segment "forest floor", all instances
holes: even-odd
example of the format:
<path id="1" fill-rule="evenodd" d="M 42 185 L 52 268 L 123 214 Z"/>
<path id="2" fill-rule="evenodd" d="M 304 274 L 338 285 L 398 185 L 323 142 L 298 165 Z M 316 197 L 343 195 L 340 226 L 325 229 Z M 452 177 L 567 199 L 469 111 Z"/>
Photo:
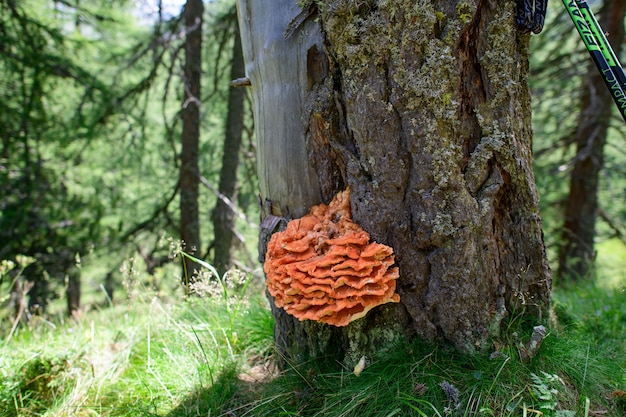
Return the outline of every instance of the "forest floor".
<path id="1" fill-rule="evenodd" d="M 91 308 L 70 319 L 61 315 L 35 318 L 10 335 L 3 322 L 0 343 L 0 417 L 35 416 L 354 416 L 559 416 L 626 416 L 626 256 L 613 249 L 599 263 L 599 278 L 593 283 L 554 291 L 554 310 L 559 323 L 551 327 L 537 356 L 528 362 L 521 362 L 517 343 L 528 335 L 515 334 L 512 320 L 510 334 L 490 352 L 472 357 L 462 356 L 449 349 L 417 341 L 401 343 L 379 358 L 369 358 L 364 369 L 327 368 L 317 363 L 290 364 L 282 372 L 275 367 L 272 340 L 273 321 L 258 278 L 243 282 L 240 275 L 231 275 L 224 282 L 203 288 L 205 296 L 185 297 L 181 289 L 165 295 L 138 281 L 114 302 Z"/>

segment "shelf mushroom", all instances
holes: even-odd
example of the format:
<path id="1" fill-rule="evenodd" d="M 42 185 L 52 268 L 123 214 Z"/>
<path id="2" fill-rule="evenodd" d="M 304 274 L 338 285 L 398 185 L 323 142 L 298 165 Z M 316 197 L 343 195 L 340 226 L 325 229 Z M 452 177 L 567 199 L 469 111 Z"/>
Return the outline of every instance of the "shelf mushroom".
<path id="1" fill-rule="evenodd" d="M 276 305 L 301 320 L 309 319 L 337 326 L 345 326 L 351 322 L 364 316 L 373 308 L 382 304 L 401 301 L 395 292 L 399 269 L 393 266 L 394 256 L 392 247 L 370 241 L 370 235 L 351 219 L 349 188 L 336 196 L 329 205 L 321 204 L 313 207 L 308 215 L 289 222 L 285 230 L 274 234 L 269 243 L 264 266 L 268 291 L 274 297 Z"/>

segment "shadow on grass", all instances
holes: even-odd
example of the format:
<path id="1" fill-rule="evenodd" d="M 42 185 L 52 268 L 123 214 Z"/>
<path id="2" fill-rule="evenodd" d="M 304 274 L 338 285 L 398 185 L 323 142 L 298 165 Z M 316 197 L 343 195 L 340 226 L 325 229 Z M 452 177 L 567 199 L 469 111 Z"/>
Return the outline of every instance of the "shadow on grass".
<path id="1" fill-rule="evenodd" d="M 11 394 L 6 397 L 0 397 L 0 417 L 34 416 L 42 414 L 56 404 L 61 403 L 73 387 L 74 383 L 70 375 L 70 361 L 63 357 L 48 357 L 40 355 L 36 355 L 27 361 L 23 365 L 13 378 L 5 380 L 0 380 L 3 390 Z"/>
<path id="2" fill-rule="evenodd" d="M 210 387 L 201 387 L 192 393 L 176 407 L 168 413 L 167 417 L 223 416 L 260 415 L 253 411 L 257 403 L 267 399 L 272 376 L 268 364 L 255 366 L 247 372 L 243 373 L 235 365 L 226 367 L 214 380 Z"/>
<path id="3" fill-rule="evenodd" d="M 212 381 L 211 386 L 197 389 L 169 413 L 166 417 L 209 416 L 213 417 L 274 416 L 370 417 L 411 416 L 492 416 L 515 417 L 539 410 L 546 416 L 589 416 L 618 417 L 624 416 L 625 391 L 623 342 L 606 337 L 594 341 L 585 325 L 579 324 L 564 330 L 553 329 L 544 341 L 537 356 L 528 361 L 521 361 L 517 347 L 521 341 L 530 336 L 519 334 L 493 351 L 466 357 L 444 346 L 417 341 L 399 345 L 379 358 L 372 358 L 360 375 L 348 369 L 327 369 L 314 362 L 296 364 L 278 375 L 274 372 L 241 372 L 235 364 L 226 367 Z"/>
<path id="4" fill-rule="evenodd" d="M 169 413 L 166 417 L 209 416 L 241 417 L 246 416 L 357 416 L 362 417 L 407 415 L 423 415 L 419 412 L 410 412 L 417 407 L 408 404 L 414 400 L 420 405 L 425 404 L 434 408 L 429 401 L 445 403 L 445 396 L 438 385 L 440 381 L 426 381 L 430 386 L 415 383 L 413 379 L 407 376 L 416 362 L 429 362 L 432 355 L 430 351 L 419 360 L 408 363 L 399 363 L 394 359 L 378 361 L 366 369 L 361 377 L 344 368 L 329 370 L 326 361 L 312 361 L 296 365 L 278 374 L 273 369 L 255 370 L 256 366 L 245 373 L 238 373 L 235 367 L 224 369 L 214 381 L 211 387 L 201 388 L 190 395 Z M 398 395 L 402 392 L 415 393 L 417 385 L 419 400 L 407 395 L 399 401 Z M 414 352 L 401 349 L 400 354 L 412 356 Z"/>

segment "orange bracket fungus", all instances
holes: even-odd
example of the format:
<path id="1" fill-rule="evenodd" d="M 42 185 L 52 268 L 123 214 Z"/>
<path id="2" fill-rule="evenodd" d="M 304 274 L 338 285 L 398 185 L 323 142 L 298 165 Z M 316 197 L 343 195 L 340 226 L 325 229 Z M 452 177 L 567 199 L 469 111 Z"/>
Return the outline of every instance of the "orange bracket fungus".
<path id="1" fill-rule="evenodd" d="M 264 269 L 266 274 L 268 291 L 275 299 L 275 305 L 301 320 L 308 319 L 338 326 L 345 326 L 355 320 L 365 316 L 370 309 L 382 304 L 401 301 L 395 292 L 399 269 L 393 266 L 394 256 L 392 247 L 370 241 L 370 235 L 351 219 L 349 192 L 348 188 L 336 196 L 329 205 L 322 204 L 312 207 L 309 215 L 290 221 L 284 231 L 273 234 L 268 245 Z"/>

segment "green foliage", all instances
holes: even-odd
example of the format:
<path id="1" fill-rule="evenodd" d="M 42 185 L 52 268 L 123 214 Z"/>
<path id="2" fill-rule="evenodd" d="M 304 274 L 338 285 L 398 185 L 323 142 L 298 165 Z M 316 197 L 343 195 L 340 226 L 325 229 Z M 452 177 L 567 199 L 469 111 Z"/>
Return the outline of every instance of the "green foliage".
<path id="1" fill-rule="evenodd" d="M 537 408 L 543 415 L 550 416 L 554 416 L 557 411 L 558 402 L 557 399 L 560 387 L 565 385 L 562 379 L 557 375 L 541 372 L 541 377 L 531 372 L 530 376 L 532 381 L 531 388 L 534 399 L 537 404 Z M 572 411 L 567 410 L 566 412 L 574 415 L 576 414 Z"/>
<path id="2" fill-rule="evenodd" d="M 85 225 L 84 210 L 98 207 L 98 203 L 69 192 L 60 172 L 63 168 L 50 162 L 61 155 L 68 160 L 63 148 L 71 143 L 70 123 L 73 105 L 71 99 L 89 90 L 91 95 L 104 94 L 105 85 L 73 57 L 73 53 L 81 55 L 82 51 L 71 46 L 63 30 L 64 18 L 53 19 L 43 15 L 38 8 L 41 4 L 26 5 L 22 2 L 2 2 L 0 6 L 2 23 L 0 27 L 3 49 L 0 55 L 1 81 L 0 98 L 0 135 L 3 139 L 0 161 L 0 183 L 2 211 L 0 215 L 0 227 L 3 244 L 0 248 L 1 255 L 20 253 L 46 252 L 47 248 L 78 246 L 88 238 L 90 229 Z"/>
<path id="3" fill-rule="evenodd" d="M 357 377 L 348 370 L 340 374 L 310 371 L 311 366 L 295 368 L 266 387 L 266 396 L 248 405 L 247 412 L 253 415 L 296 415 L 331 416 L 370 416 L 401 415 L 405 416 L 484 415 L 509 416 L 532 415 L 532 409 L 552 416 L 585 415 L 586 399 L 571 385 L 562 385 L 560 376 L 541 371 L 542 367 L 552 367 L 556 365 L 544 359 L 526 366 L 513 357 L 462 359 L 449 352 L 420 348 L 413 345 L 409 351 L 401 350 L 399 355 L 373 364 Z M 605 403 L 607 392 L 606 388 L 593 393 L 593 410 L 606 410 L 614 405 Z M 609 366 L 606 362 L 601 370 L 598 375 L 606 374 Z M 458 392 L 458 403 L 449 392 L 453 386 L 453 392 Z M 623 374 L 617 381 L 624 383 Z M 619 416 L 617 411 L 608 415 Z M 559 372 L 564 373 L 564 369 L 557 367 Z"/>
<path id="4" fill-rule="evenodd" d="M 514 337 L 504 345 L 494 345 L 494 352 L 470 357 L 461 355 L 444 347 L 430 345 L 420 341 L 400 344 L 389 354 L 378 358 L 367 358 L 365 370 L 345 369 L 338 371 L 318 362 L 290 363 L 287 370 L 271 381 L 255 386 L 253 399 L 249 395 L 250 388 L 239 381 L 240 395 L 233 397 L 230 410 L 254 416 L 294 415 L 323 416 L 512 416 L 588 416 L 594 413 L 616 417 L 621 415 L 622 409 L 618 398 L 611 399 L 612 392 L 626 384 L 626 350 L 623 345 L 626 327 L 612 324 L 626 319 L 626 310 L 621 287 L 614 292 L 598 287 L 558 291 L 557 299 L 558 326 L 554 326 L 544 341 L 537 357 L 528 362 L 521 361 Z M 606 333 L 596 334 L 597 325 L 612 327 Z M 611 311 L 608 316 L 600 312 Z M 597 307 L 610 305 L 609 309 Z"/>
<path id="5" fill-rule="evenodd" d="M 496 355 L 467 358 L 447 350 L 419 343 L 398 346 L 395 356 L 375 359 L 358 377 L 347 369 L 339 373 L 316 368 L 314 363 L 297 365 L 265 386 L 263 395 L 245 406 L 246 413 L 257 416 L 290 415 L 331 416 L 444 416 L 453 415 L 510 416 L 535 415 L 532 410 L 542 411 L 543 415 L 560 416 L 573 415 L 584 408 L 585 400 L 574 386 L 561 384 L 562 379 L 558 374 L 541 371 L 557 365 L 548 358 L 542 358 L 530 364 L 520 362 L 515 351 L 502 351 Z M 594 409 L 603 410 L 606 391 L 594 392 Z M 557 366 L 560 373 L 565 371 Z"/>
<path id="6" fill-rule="evenodd" d="M 99 300 L 102 275 L 120 269 L 126 292 L 122 297 L 69 319 L 61 315 L 37 318 L 22 326 L 2 315 L 0 354 L 0 417 L 24 415 L 133 416 L 247 415 L 256 416 L 520 416 L 623 415 L 626 405 L 621 393 L 626 389 L 626 347 L 625 248 L 618 239 L 600 241 L 596 284 L 557 290 L 554 311 L 558 319 L 530 364 L 519 360 L 518 343 L 529 335 L 512 336 L 488 354 L 468 357 L 419 341 L 399 343 L 387 357 L 366 358 L 363 370 L 329 368 L 319 362 L 293 363 L 278 375 L 271 365 L 273 321 L 257 277 L 232 271 L 222 276 L 194 256 L 205 268 L 187 288 L 168 289 L 179 282 L 171 267 L 156 267 L 171 251 L 164 236 L 177 234 L 176 194 L 181 83 L 175 74 L 181 59 L 181 26 L 177 15 L 138 21 L 127 0 L 110 3 L 82 0 L 77 8 L 70 2 L 0 2 L 0 259 L 12 259 L 0 265 L 0 303 L 7 304 L 10 285 L 25 272 L 22 254 L 32 256 L 39 268 L 60 279 L 79 252 Z M 576 34 L 553 2 L 544 34 L 533 38 L 532 69 L 537 181 L 550 251 L 558 242 L 561 212 L 573 150 L 570 138 L 577 124 L 575 109 L 588 58 L 583 50 L 573 54 Z M 210 184 L 217 182 L 224 116 L 232 25 L 232 1 L 207 4 L 206 80 L 203 110 L 202 174 Z M 602 182 L 601 205 L 612 219 L 625 218 L 623 127 L 618 123 L 611 128 Z M 248 137 L 239 176 L 245 178 L 236 198 L 245 218 L 256 215 L 254 144 Z M 248 240 L 241 256 L 255 251 L 256 231 L 240 218 L 238 228 Z M 600 239 L 616 234 L 615 225 L 605 222 L 599 226 Z M 213 208 L 216 196 L 205 188 L 200 206 Z M 212 236 L 206 209 L 203 236 Z M 58 278 L 54 290 L 61 291 L 63 284 Z"/>
<path id="7" fill-rule="evenodd" d="M 184 31 L 179 15 L 152 13 L 137 3 L 124 0 L 106 3 L 90 0 L 59 2 L 34 0 L 26 2 L 0 2 L 0 219 L 0 259 L 15 259 L 16 254 L 26 254 L 38 260 L 27 275 L 30 281 L 45 283 L 45 300 L 53 300 L 65 289 L 64 277 L 74 265 L 77 256 L 97 274 L 86 284 L 100 287 L 104 276 L 113 274 L 118 283 L 120 260 L 136 252 L 150 272 L 167 261 L 167 248 L 161 244 L 164 237 L 178 234 L 178 177 L 181 97 L 183 89 L 178 71 L 183 58 Z M 206 7 L 201 136 L 201 173 L 208 187 L 200 190 L 203 242 L 211 242 L 212 229 L 209 217 L 217 198 L 211 186 L 217 183 L 221 159 L 227 92 L 229 88 L 228 72 L 235 14 L 233 0 L 215 1 Z M 249 134 L 245 136 L 237 201 L 241 215 L 237 227 L 242 242 L 233 250 L 243 258 L 250 258 L 249 252 L 256 250 L 256 232 L 247 220 L 257 214 L 254 145 Z M 203 256 L 211 247 L 208 243 L 196 253 Z"/>

